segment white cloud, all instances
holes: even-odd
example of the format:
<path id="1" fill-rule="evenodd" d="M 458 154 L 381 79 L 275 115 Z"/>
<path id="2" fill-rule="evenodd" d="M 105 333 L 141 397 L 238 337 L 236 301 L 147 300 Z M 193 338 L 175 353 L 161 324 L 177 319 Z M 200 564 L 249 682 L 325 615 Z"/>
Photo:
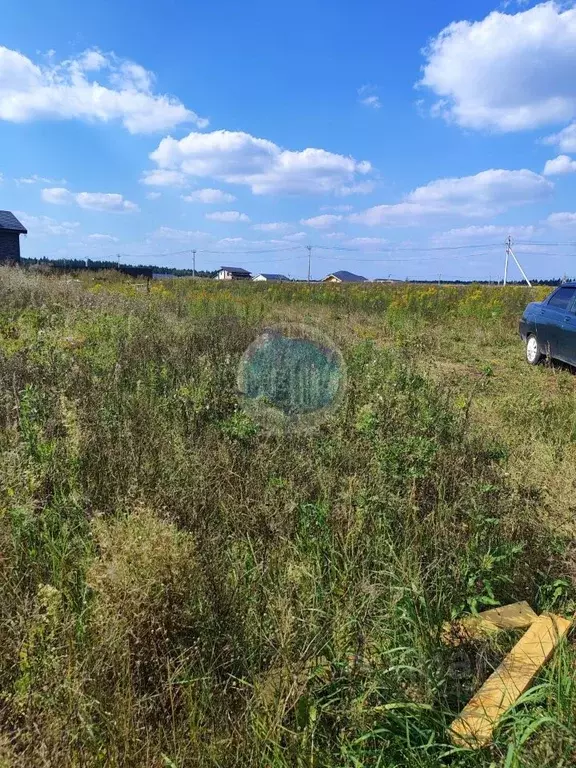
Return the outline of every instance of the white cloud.
<path id="1" fill-rule="evenodd" d="M 115 193 L 94 193 L 82 192 L 75 195 L 76 203 L 82 208 L 102 211 L 135 212 L 139 210 L 138 205 L 130 201 L 124 199 L 122 195 Z"/>
<path id="2" fill-rule="evenodd" d="M 209 220 L 228 223 L 239 222 L 249 222 L 250 220 L 246 214 L 235 211 L 222 211 L 205 214 L 205 218 Z"/>
<path id="3" fill-rule="evenodd" d="M 345 241 L 345 245 L 348 247 L 355 247 L 365 249 L 367 250 L 378 249 L 389 242 L 389 241 L 383 238 L 375 237 L 356 237 Z"/>
<path id="4" fill-rule="evenodd" d="M 41 191 L 41 197 L 46 202 L 59 205 L 75 203 L 81 208 L 109 212 L 135 212 L 139 210 L 138 205 L 124 198 L 121 194 L 115 193 L 92 193 L 86 192 L 74 193 L 64 188 L 56 187 L 58 188 L 46 188 Z"/>
<path id="5" fill-rule="evenodd" d="M 429 87 L 439 98 L 433 109 L 434 113 L 468 128 L 516 131 L 571 120 L 576 114 L 576 80 L 573 75 L 576 68 L 576 8 L 565 8 L 564 4 L 546 2 L 514 14 L 494 11 L 481 21 L 462 21 L 452 23 L 443 29 L 424 51 L 426 60 L 420 85 Z"/>
<path id="6" fill-rule="evenodd" d="M 28 177 L 23 177 L 15 179 L 16 183 L 19 184 L 31 185 L 32 184 L 41 183 L 59 185 L 67 184 L 65 179 L 59 179 L 59 180 L 42 177 L 36 174 L 34 174 Z"/>
<path id="7" fill-rule="evenodd" d="M 558 212 L 550 214 L 545 221 L 550 226 L 556 228 L 568 228 L 576 226 L 576 212 Z"/>
<path id="8" fill-rule="evenodd" d="M 120 121 L 131 134 L 167 130 L 185 122 L 204 127 L 207 123 L 173 97 L 153 92 L 154 76 L 139 65 L 120 58 L 111 53 L 104 54 L 96 50 L 90 50 L 60 63 L 54 63 L 52 57 L 47 65 L 37 64 L 19 52 L 0 45 L 0 119 L 20 123 L 43 119 L 76 119 L 101 122 Z"/>
<path id="9" fill-rule="evenodd" d="M 44 201 L 53 204 L 67 204 L 73 201 L 73 194 L 65 188 L 59 187 L 55 187 L 53 188 L 46 188 L 41 190 L 41 196 Z"/>
<path id="10" fill-rule="evenodd" d="M 185 196 L 182 199 L 188 202 L 198 202 L 206 204 L 212 204 L 228 202 L 232 202 L 236 200 L 236 196 L 218 189 L 208 188 L 203 189 L 196 190 Z"/>
<path id="11" fill-rule="evenodd" d="M 285 235 L 283 237 L 284 240 L 289 241 L 297 242 L 302 240 L 308 237 L 307 233 L 303 232 L 299 232 L 291 234 Z"/>
<path id="12" fill-rule="evenodd" d="M 92 241 L 99 242 L 118 242 L 118 238 L 114 236 L 108 234 L 94 233 L 88 235 L 87 238 Z"/>
<path id="13" fill-rule="evenodd" d="M 285 150 L 268 140 L 255 137 L 247 133 L 220 130 L 205 134 L 194 132 L 179 140 L 169 137 L 164 138 L 150 157 L 161 169 L 176 170 L 193 177 L 211 178 L 228 183 L 249 186 L 254 194 L 275 194 L 282 193 L 305 194 L 349 194 L 366 192 L 368 187 L 357 180 L 372 170 L 370 163 L 320 149 L 310 148 L 300 151 Z"/>
<path id="14" fill-rule="evenodd" d="M 186 183 L 186 179 L 185 175 L 178 171 L 161 169 L 156 169 L 144 172 L 141 182 L 146 185 L 152 186 L 171 187 L 183 187 Z"/>
<path id="15" fill-rule="evenodd" d="M 80 226 L 80 222 L 73 222 L 67 221 L 59 222 L 47 216 L 36 216 L 20 211 L 15 211 L 15 215 L 24 225 L 27 228 L 29 237 L 42 237 L 47 235 L 54 236 L 69 236 L 76 233 L 77 228 Z"/>
<path id="16" fill-rule="evenodd" d="M 573 122 L 558 133 L 551 135 L 544 139 L 543 143 L 557 146 L 561 151 L 568 152 L 576 152 L 576 122 Z"/>
<path id="17" fill-rule="evenodd" d="M 292 228 L 292 225 L 285 222 L 270 222 L 266 223 L 256 224 L 252 226 L 253 229 L 266 232 L 279 232 L 277 233 L 285 232 Z"/>
<path id="18" fill-rule="evenodd" d="M 352 205 L 343 204 L 341 205 L 326 205 L 321 207 L 320 210 L 323 211 L 348 212 L 350 212 L 354 209 Z"/>
<path id="19" fill-rule="evenodd" d="M 334 231 L 336 232 L 327 233 L 323 234 L 323 237 L 327 239 L 340 240 L 341 240 L 347 237 L 346 233 L 342 232 Z"/>
<path id="20" fill-rule="evenodd" d="M 553 188 L 553 183 L 533 172 L 525 169 L 513 171 L 498 169 L 490 169 L 471 176 L 436 180 L 411 192 L 401 203 L 375 206 L 361 213 L 353 214 L 348 217 L 350 221 L 368 225 L 415 226 L 431 216 L 446 215 L 456 215 L 468 217 L 487 217 L 501 213 L 512 207 L 542 200 L 549 196 Z"/>
<path id="21" fill-rule="evenodd" d="M 359 103 L 373 109 L 380 109 L 382 105 L 378 96 L 376 93 L 376 87 L 372 85 L 363 85 L 357 90 Z"/>
<path id="22" fill-rule="evenodd" d="M 237 248 L 248 249 L 255 249 L 265 247 L 271 250 L 286 248 L 286 241 L 278 239 L 262 240 L 250 240 L 243 237 L 226 237 L 217 241 L 216 245 L 220 247 L 224 247 L 228 248 L 232 251 Z"/>
<path id="23" fill-rule="evenodd" d="M 536 234 L 537 230 L 534 226 L 530 225 L 509 226 L 495 225 L 473 225 L 467 227 L 459 228 L 455 228 L 442 232 L 434 234 L 431 239 L 434 244 L 440 246 L 447 245 L 445 246 L 464 244 L 475 242 L 482 244 L 489 242 L 504 242 L 508 235 L 518 239 L 527 239 L 532 237 Z"/>
<path id="24" fill-rule="evenodd" d="M 300 220 L 302 225 L 317 229 L 322 229 L 327 228 L 339 221 L 342 220 L 343 216 L 335 214 L 323 214 L 318 216 Z"/>
<path id="25" fill-rule="evenodd" d="M 572 159 L 567 155 L 560 155 L 555 158 L 547 161 L 544 168 L 543 173 L 545 175 L 558 175 L 576 172 L 576 161 Z"/>
<path id="26" fill-rule="evenodd" d="M 150 237 L 156 240 L 163 239 L 174 240 L 180 242 L 192 242 L 200 239 L 204 240 L 212 238 L 209 234 L 201 231 L 195 231 L 181 230 L 163 226 L 161 226 L 153 232 Z"/>
<path id="27" fill-rule="evenodd" d="M 161 197 L 161 193 L 157 191 L 153 191 L 146 193 L 146 198 L 150 200 L 155 200 Z"/>
<path id="28" fill-rule="evenodd" d="M 221 239 L 217 243 L 217 245 L 233 245 L 233 246 L 242 244 L 243 245 L 249 242 L 245 239 L 241 237 L 235 237 L 233 238 L 230 237 Z"/>

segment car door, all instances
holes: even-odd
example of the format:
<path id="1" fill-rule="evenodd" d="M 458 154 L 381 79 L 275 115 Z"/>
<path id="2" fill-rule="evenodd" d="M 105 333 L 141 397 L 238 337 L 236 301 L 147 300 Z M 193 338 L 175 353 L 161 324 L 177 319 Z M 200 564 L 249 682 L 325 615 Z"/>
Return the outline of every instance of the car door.
<path id="1" fill-rule="evenodd" d="M 574 294 L 571 301 L 565 311 L 558 337 L 558 357 L 564 361 L 572 365 L 576 365 L 576 288 L 574 288 Z"/>
<path id="2" fill-rule="evenodd" d="M 576 322 L 576 317 L 565 320 L 568 315 L 568 309 L 572 306 L 576 291 L 576 286 L 560 286 L 540 308 L 535 317 L 538 341 L 542 350 L 551 357 L 562 358 L 562 350 L 566 346 L 563 342 L 563 323 Z"/>

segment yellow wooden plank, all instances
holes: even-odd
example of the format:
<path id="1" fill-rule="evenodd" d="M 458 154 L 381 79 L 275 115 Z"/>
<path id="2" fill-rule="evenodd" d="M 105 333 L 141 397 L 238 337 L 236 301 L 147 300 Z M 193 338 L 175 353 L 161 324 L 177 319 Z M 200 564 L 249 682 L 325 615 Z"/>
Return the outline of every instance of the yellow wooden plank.
<path id="1" fill-rule="evenodd" d="M 570 621 L 550 614 L 540 616 L 532 624 L 496 670 L 488 679 L 450 727 L 451 739 L 458 745 L 476 747 L 486 746 L 491 740 L 493 731 L 499 719 L 505 712 L 529 686 L 537 672 L 550 657 L 560 639 L 568 632 Z"/>
<path id="2" fill-rule="evenodd" d="M 477 614 L 482 621 L 488 621 L 502 629 L 525 628 L 529 626 L 539 617 L 525 600 L 516 603 L 491 609 Z"/>
<path id="3" fill-rule="evenodd" d="M 502 629 L 528 628 L 538 617 L 526 601 L 515 603 L 488 610 L 475 615 L 470 615 L 452 623 L 447 622 L 443 625 L 442 638 L 445 643 L 451 645 L 458 645 L 464 640 L 480 638 L 486 638 Z"/>

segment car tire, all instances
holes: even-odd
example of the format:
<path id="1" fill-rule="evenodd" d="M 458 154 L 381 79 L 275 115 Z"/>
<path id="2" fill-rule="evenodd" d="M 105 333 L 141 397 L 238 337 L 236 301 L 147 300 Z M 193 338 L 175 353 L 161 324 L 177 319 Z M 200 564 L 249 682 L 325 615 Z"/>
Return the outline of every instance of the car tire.
<path id="1" fill-rule="evenodd" d="M 526 340 L 526 359 L 529 364 L 535 366 L 539 364 L 543 357 L 537 338 L 534 334 L 530 334 Z"/>

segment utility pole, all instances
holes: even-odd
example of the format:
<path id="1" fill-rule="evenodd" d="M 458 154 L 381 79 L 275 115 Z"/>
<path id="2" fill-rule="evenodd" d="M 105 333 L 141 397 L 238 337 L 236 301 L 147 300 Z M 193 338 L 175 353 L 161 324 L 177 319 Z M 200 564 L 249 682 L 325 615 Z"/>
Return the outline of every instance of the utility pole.
<path id="1" fill-rule="evenodd" d="M 196 250 L 194 249 L 192 250 L 193 260 L 193 278 L 195 277 L 195 273 L 196 269 L 195 268 Z"/>
<path id="2" fill-rule="evenodd" d="M 121 258 L 120 254 L 115 255 L 117 256 L 117 270 L 119 270 L 119 266 L 120 258 Z"/>
<path id="3" fill-rule="evenodd" d="M 506 250 L 505 251 L 505 266 L 504 271 L 503 286 L 506 286 L 507 282 L 507 275 L 508 269 L 509 257 L 511 250 L 511 236 L 509 235 L 506 241 L 505 246 Z"/>
<path id="4" fill-rule="evenodd" d="M 504 281 L 503 285 L 506 286 L 507 276 L 507 272 L 509 257 L 512 257 L 528 286 L 533 287 L 530 281 L 526 275 L 521 265 L 515 255 L 512 249 L 512 241 L 509 235 L 506 242 L 506 256 L 504 277 Z"/>
<path id="5" fill-rule="evenodd" d="M 306 246 L 306 247 L 308 251 L 308 273 L 307 282 L 310 283 L 311 279 L 311 259 L 312 247 L 313 246 L 310 245 Z"/>

